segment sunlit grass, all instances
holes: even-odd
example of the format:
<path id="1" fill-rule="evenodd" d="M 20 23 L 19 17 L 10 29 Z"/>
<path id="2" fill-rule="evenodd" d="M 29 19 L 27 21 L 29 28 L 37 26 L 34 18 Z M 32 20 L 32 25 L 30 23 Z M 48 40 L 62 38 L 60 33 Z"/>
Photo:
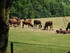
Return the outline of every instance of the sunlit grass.
<path id="1" fill-rule="evenodd" d="M 21 50 L 24 51 L 20 53 L 46 53 L 46 47 L 47 48 L 49 48 L 49 49 L 47 49 L 48 53 L 50 53 L 50 51 L 49 50 L 51 48 L 53 49 L 51 49 L 53 53 L 61 53 L 56 50 L 59 49 L 63 48 L 62 49 L 64 48 L 68 48 L 67 52 L 69 50 L 70 50 L 69 46 L 70 48 L 70 34 L 58 34 L 56 33 L 56 29 L 61 29 L 59 28 L 65 29 L 67 24 L 67 23 L 65 20 L 63 23 L 63 17 L 57 17 L 59 18 L 54 17 L 56 18 L 44 18 L 38 19 L 36 20 L 41 20 L 42 22 L 43 27 L 45 23 L 45 22 L 50 20 L 53 21 L 54 30 L 48 31 L 50 30 L 46 31 L 48 30 L 37 29 L 31 28 L 24 27 L 26 28 L 21 28 L 19 27 L 15 28 L 11 27 L 9 33 L 9 41 L 13 42 L 17 42 L 26 43 L 28 44 L 15 44 L 14 48 L 17 49 L 14 51 L 18 50 L 17 51 Z M 70 17 L 64 17 L 69 21 L 70 21 Z M 32 45 L 33 43 L 33 47 Z M 36 51 L 38 52 L 35 52 Z M 53 52 L 54 51 L 56 52 Z"/>

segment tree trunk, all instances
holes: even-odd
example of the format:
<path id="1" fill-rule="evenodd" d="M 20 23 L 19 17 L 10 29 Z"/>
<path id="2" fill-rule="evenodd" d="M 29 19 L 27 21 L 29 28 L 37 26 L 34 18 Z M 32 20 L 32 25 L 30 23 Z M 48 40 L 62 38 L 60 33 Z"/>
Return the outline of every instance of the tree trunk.
<path id="1" fill-rule="evenodd" d="M 6 51 L 8 43 L 8 37 L 9 33 L 8 35 L 9 29 L 8 23 L 9 17 L 10 7 L 12 0 L 0 0 L 0 53 L 8 53 Z"/>

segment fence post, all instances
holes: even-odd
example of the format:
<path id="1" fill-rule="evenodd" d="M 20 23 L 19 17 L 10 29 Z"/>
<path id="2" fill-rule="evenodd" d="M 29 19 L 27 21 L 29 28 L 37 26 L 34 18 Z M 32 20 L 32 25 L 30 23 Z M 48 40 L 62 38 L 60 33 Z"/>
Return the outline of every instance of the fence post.
<path id="1" fill-rule="evenodd" d="M 13 42 L 11 42 L 11 53 L 13 53 Z"/>
<path id="2" fill-rule="evenodd" d="M 68 52 L 69 53 L 70 53 L 70 51 Z"/>

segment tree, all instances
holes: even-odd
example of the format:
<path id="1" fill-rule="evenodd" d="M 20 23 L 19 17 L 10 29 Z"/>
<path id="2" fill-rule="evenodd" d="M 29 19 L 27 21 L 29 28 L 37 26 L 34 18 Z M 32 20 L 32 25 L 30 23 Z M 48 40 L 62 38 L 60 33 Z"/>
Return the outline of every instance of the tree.
<path id="1" fill-rule="evenodd" d="M 19 1 L 14 1 L 11 9 L 11 17 L 15 16 L 19 17 L 23 19 L 23 17 L 31 18 L 35 18 L 48 17 L 52 17 L 57 16 L 55 17 L 59 16 L 57 17 L 64 16 L 70 16 L 70 1 L 68 0 L 23 0 Z M 16 4 L 15 5 L 15 3 L 16 3 Z"/>
<path id="2" fill-rule="evenodd" d="M 13 0 L 0 0 L 0 53 L 6 53 L 7 46 L 8 42 L 8 37 L 9 33 L 8 35 L 9 29 L 8 22 L 9 18 L 10 8 Z"/>

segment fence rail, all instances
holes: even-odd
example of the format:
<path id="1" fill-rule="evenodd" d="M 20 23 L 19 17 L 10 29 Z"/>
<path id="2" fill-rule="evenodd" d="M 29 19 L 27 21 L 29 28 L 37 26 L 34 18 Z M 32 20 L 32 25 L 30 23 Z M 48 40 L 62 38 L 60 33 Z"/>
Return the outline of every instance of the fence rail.
<path id="1" fill-rule="evenodd" d="M 15 53 L 14 51 L 15 49 L 14 49 L 15 44 L 24 44 L 31 47 L 31 46 L 34 47 L 34 48 L 31 48 L 31 49 L 35 49 L 36 50 L 38 49 L 38 50 L 41 50 L 42 48 L 45 49 L 44 52 L 43 51 L 40 51 L 40 53 L 42 52 L 42 53 L 46 53 L 45 51 L 47 51 L 47 53 L 70 53 L 70 50 L 66 51 L 63 49 L 63 50 L 60 49 L 50 49 L 49 47 L 47 48 L 42 47 L 42 45 L 41 46 L 40 45 L 36 45 L 41 47 L 35 48 L 35 46 L 36 44 L 20 43 L 20 42 L 10 42 L 10 48 L 11 48 L 11 50 L 10 53 Z M 67 48 L 70 49 L 70 47 L 62 47 L 66 49 Z M 50 45 L 47 45 L 47 46 L 50 46 Z M 56 46 L 56 47 L 59 47 L 59 46 Z M 26 53 L 29 53 L 29 52 L 26 52 Z M 44 46 L 46 46 L 45 44 Z M 24 53 L 23 51 L 22 53 Z M 19 46 L 16 46 L 19 47 Z M 59 51 L 57 52 L 57 51 Z M 61 52 L 61 51 L 63 51 Z M 34 46 L 33 45 L 34 45 Z M 60 47 L 61 47 L 61 46 Z M 24 48 L 25 49 L 25 48 Z M 40 48 L 41 48 L 41 49 Z M 32 51 L 32 50 L 31 50 Z M 36 52 L 35 53 L 36 53 Z M 38 52 L 37 52 L 38 53 Z"/>

